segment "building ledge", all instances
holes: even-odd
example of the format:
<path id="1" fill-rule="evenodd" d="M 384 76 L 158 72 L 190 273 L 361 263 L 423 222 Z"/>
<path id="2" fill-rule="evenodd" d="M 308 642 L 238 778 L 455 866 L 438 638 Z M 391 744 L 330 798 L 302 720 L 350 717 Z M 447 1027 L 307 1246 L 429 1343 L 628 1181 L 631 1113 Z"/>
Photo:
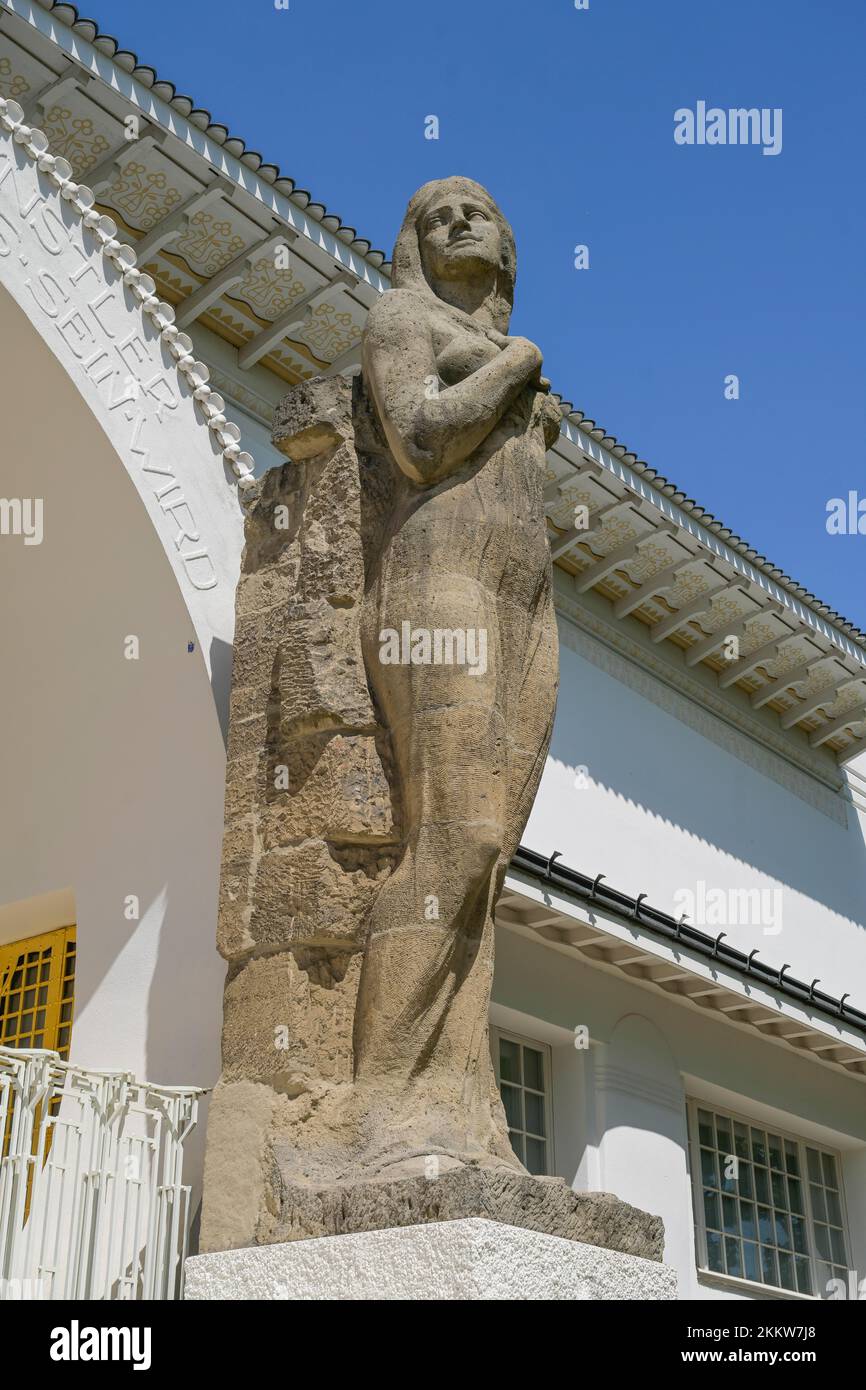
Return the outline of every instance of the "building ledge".
<path id="1" fill-rule="evenodd" d="M 757 960 L 757 948 L 747 955 L 722 941 L 724 932 L 716 939 L 647 905 L 643 894 L 637 900 L 602 884 L 603 874 L 593 879 L 521 846 L 512 862 L 496 912 L 497 923 L 571 954 L 712 1017 L 858 1079 L 866 1080 L 866 1013 L 836 999 L 787 975 L 787 967 L 775 968 Z"/>

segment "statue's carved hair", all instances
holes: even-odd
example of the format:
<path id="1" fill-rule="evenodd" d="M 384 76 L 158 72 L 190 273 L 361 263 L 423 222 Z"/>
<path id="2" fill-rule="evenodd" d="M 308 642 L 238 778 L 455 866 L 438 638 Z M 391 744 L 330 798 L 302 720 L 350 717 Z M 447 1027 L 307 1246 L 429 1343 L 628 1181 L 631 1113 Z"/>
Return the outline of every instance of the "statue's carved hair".
<path id="1" fill-rule="evenodd" d="M 495 326 L 500 332 L 507 333 L 513 304 L 516 275 L 516 250 L 512 229 L 488 191 L 477 182 L 461 176 L 429 181 L 417 191 L 410 201 L 394 247 L 391 281 L 394 288 L 409 288 L 436 295 L 424 272 L 419 237 L 419 230 L 425 214 L 434 199 L 447 192 L 474 199 L 489 209 L 499 228 L 501 240 L 501 257 L 493 309 Z"/>

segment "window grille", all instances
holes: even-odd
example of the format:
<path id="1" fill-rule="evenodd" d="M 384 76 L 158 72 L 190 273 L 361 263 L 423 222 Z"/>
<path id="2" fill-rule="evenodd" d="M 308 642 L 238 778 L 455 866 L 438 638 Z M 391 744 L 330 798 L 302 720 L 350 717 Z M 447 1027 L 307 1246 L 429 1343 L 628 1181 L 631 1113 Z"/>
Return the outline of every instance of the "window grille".
<path id="1" fill-rule="evenodd" d="M 553 1174 L 553 1140 L 550 1075 L 550 1050 L 548 1046 L 494 1029 L 494 1056 L 496 1077 L 505 1110 L 510 1140 L 515 1152 L 531 1174 L 545 1175 Z"/>
<path id="2" fill-rule="evenodd" d="M 849 1257 L 839 1155 L 824 1147 L 741 1117 L 688 1101 L 688 1111 L 692 1173 L 699 1264 L 703 1271 L 743 1279 L 772 1288 L 814 1297 L 829 1298 L 839 1280 L 847 1289 Z"/>

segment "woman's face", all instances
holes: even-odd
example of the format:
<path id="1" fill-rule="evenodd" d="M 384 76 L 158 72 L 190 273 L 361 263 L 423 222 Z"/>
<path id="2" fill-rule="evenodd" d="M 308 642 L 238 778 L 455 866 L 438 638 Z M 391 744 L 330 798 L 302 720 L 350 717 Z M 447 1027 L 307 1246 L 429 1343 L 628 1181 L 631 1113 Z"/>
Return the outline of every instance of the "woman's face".
<path id="1" fill-rule="evenodd" d="M 444 189 L 431 203 L 422 216 L 419 227 L 419 241 L 425 272 L 429 281 L 470 280 L 487 277 L 500 266 L 502 250 L 500 230 L 492 211 L 483 200 Z"/>

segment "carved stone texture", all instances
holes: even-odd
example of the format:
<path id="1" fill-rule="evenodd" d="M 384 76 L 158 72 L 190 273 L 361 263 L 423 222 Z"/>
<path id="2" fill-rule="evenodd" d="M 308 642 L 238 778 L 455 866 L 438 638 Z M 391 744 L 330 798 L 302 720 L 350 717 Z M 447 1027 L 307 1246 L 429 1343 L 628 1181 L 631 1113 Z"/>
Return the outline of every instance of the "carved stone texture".
<path id="1" fill-rule="evenodd" d="M 381 1180 L 350 1186 L 339 1185 L 322 1189 L 287 1187 L 284 1192 L 275 1239 L 287 1241 L 478 1217 L 590 1244 L 656 1261 L 662 1260 L 664 1241 L 662 1218 L 644 1212 L 607 1193 L 576 1193 L 560 1178 L 537 1178 L 510 1172 L 464 1168 L 433 1178 L 415 1177 L 392 1182 Z"/>
<path id="2" fill-rule="evenodd" d="M 372 308 L 364 334 L 362 381 L 317 380 L 293 389 L 277 409 L 273 437 L 289 461 L 264 477 L 249 508 L 237 608 L 219 940 L 231 967 L 226 987 L 223 1074 L 210 1110 L 202 1234 L 203 1251 L 416 1220 L 483 1215 L 589 1240 L 591 1228 L 616 1241 L 638 1216 L 527 1176 L 512 1149 L 491 1063 L 487 1023 L 493 970 L 493 910 L 536 794 L 552 727 L 559 674 L 543 494 L 546 454 L 561 421 L 533 343 L 507 335 L 516 269 L 512 231 L 487 192 L 470 180 L 453 178 L 426 185 L 413 197 L 395 247 L 393 289 Z M 432 1161 L 441 1178 L 418 1183 Z"/>
<path id="3" fill-rule="evenodd" d="M 275 440 L 289 460 L 263 477 L 247 504 L 244 553 L 238 585 L 218 934 L 218 946 L 230 963 L 224 1001 L 223 1072 L 210 1111 L 205 1240 L 216 1246 L 252 1240 L 273 1199 L 265 1178 L 272 1171 L 272 1134 L 289 1135 L 331 1087 L 352 1084 L 355 1000 L 372 899 L 393 864 L 398 830 L 389 780 L 390 750 L 387 732 L 377 723 L 361 651 L 360 616 L 364 590 L 360 469 L 353 439 L 351 386 L 340 378 L 299 386 L 276 411 Z M 219 1195 L 226 1182 L 237 1200 Z M 277 1104 L 295 1103 L 288 1118 Z"/>

